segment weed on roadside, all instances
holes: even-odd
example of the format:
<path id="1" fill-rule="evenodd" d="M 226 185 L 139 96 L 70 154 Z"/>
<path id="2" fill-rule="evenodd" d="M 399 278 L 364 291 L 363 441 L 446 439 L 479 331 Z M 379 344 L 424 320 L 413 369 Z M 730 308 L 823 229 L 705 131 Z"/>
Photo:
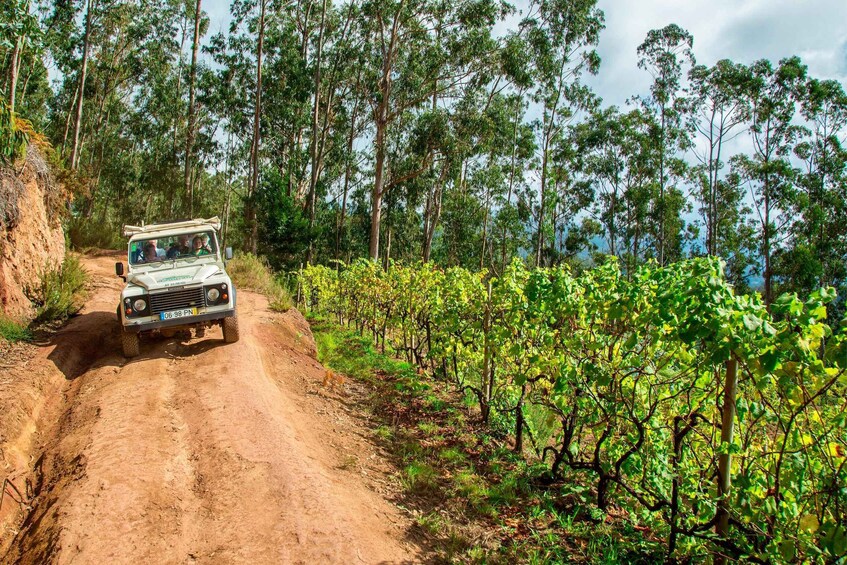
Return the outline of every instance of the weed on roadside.
<path id="1" fill-rule="evenodd" d="M 275 277 L 270 267 L 265 260 L 249 253 L 239 255 L 228 261 L 227 266 L 227 271 L 230 275 L 236 287 L 261 293 L 268 298 L 270 309 L 281 312 L 288 310 L 292 305 L 291 297 L 282 282 Z"/>
<path id="2" fill-rule="evenodd" d="M 89 277 L 77 255 L 69 253 L 62 264 L 58 268 L 48 267 L 42 271 L 38 283 L 25 289 L 25 293 L 36 308 L 35 323 L 43 323 L 65 320 L 79 311 L 84 305 L 87 293 L 85 288 Z"/>
<path id="3" fill-rule="evenodd" d="M 29 341 L 32 337 L 32 332 L 24 325 L 17 322 L 10 318 L 0 314 L 0 338 L 11 343 L 22 341 Z"/>

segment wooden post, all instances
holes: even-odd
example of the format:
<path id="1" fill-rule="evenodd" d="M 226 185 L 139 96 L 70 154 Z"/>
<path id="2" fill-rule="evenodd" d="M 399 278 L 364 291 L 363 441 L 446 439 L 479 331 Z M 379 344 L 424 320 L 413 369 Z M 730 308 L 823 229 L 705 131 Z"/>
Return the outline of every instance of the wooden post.
<path id="1" fill-rule="evenodd" d="M 491 308 L 492 284 L 489 279 L 487 287 L 487 298 L 484 311 L 483 330 L 484 351 L 482 377 L 482 384 L 483 396 L 481 409 L 483 422 L 487 424 L 489 420 L 492 391 L 490 378 L 491 364 L 490 341 L 489 337 L 491 321 Z"/>
<path id="2" fill-rule="evenodd" d="M 722 413 L 721 436 L 721 446 L 727 444 L 727 452 L 719 454 L 718 469 L 718 497 L 719 495 L 715 533 L 722 538 L 727 538 L 729 527 L 729 514 L 728 501 L 731 485 L 731 455 L 730 450 L 733 440 L 734 423 L 736 408 L 737 382 L 737 360 L 732 356 L 726 363 L 726 373 L 724 387 L 724 401 Z M 718 554 L 715 559 L 715 564 L 726 564 L 726 556 Z"/>

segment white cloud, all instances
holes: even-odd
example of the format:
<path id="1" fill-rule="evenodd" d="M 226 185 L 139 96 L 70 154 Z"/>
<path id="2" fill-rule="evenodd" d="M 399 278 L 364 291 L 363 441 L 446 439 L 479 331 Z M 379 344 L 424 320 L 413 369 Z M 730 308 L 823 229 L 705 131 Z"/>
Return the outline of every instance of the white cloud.
<path id="1" fill-rule="evenodd" d="M 642 0 L 636 3 L 628 0 L 598 0 L 606 15 L 606 30 L 602 33 L 598 50 L 603 60 L 599 75 L 588 80 L 607 104 L 621 105 L 632 95 L 646 92 L 649 87 L 649 75 L 637 68 L 637 48 L 650 30 L 674 23 L 688 30 L 694 36 L 694 53 L 699 63 L 710 65 L 723 58 L 747 64 L 764 57 L 775 62 L 784 57 L 799 55 L 809 67 L 810 74 L 820 78 L 836 78 L 844 81 L 847 76 L 847 3 L 843 0 L 700 0 Z"/>

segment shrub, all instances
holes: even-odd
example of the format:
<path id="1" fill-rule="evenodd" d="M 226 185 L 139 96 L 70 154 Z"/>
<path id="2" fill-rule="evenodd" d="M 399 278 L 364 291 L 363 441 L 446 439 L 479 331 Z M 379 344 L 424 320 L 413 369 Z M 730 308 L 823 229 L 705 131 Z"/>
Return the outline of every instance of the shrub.
<path id="1" fill-rule="evenodd" d="M 17 159 L 25 155 L 27 144 L 29 137 L 25 129 L 20 127 L 14 114 L 6 103 L 0 103 L 0 163 L 5 164 L 13 163 Z"/>
<path id="2" fill-rule="evenodd" d="M 46 268 L 42 273 L 38 284 L 34 287 L 25 288 L 26 295 L 36 308 L 35 322 L 62 321 L 77 313 L 84 306 L 85 296 L 85 289 L 88 276 L 77 255 L 68 254 L 63 264 L 57 268 Z"/>
<path id="3" fill-rule="evenodd" d="M 293 305 L 288 292 L 279 280 L 275 278 L 269 265 L 265 260 L 249 253 L 231 259 L 227 265 L 227 271 L 235 283 L 236 287 L 254 291 L 265 295 L 269 300 L 270 308 L 277 311 L 286 311 Z"/>
<path id="4" fill-rule="evenodd" d="M 10 342 L 27 341 L 32 337 L 29 329 L 25 326 L 5 316 L 0 315 L 0 339 Z"/>
<path id="5" fill-rule="evenodd" d="M 94 248 L 99 249 L 125 249 L 126 245 L 120 226 L 116 226 L 108 221 L 93 221 L 89 218 L 85 218 L 81 216 L 72 216 L 68 222 L 68 237 L 73 248 L 77 250 L 82 250 Z"/>

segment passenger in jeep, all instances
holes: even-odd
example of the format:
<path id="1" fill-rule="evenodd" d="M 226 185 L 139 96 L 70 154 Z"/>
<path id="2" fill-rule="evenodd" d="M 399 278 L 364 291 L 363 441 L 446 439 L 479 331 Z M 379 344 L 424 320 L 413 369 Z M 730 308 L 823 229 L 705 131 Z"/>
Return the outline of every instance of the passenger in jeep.
<path id="1" fill-rule="evenodd" d="M 167 259 L 175 259 L 182 255 L 186 255 L 192 253 L 192 250 L 190 244 L 190 237 L 187 233 L 182 235 L 178 236 L 178 240 L 167 250 Z"/>
<path id="2" fill-rule="evenodd" d="M 163 260 L 158 256 L 156 244 L 150 240 L 144 247 L 144 254 L 143 261 L 147 263 L 154 262 L 159 262 Z"/>
<path id="3" fill-rule="evenodd" d="M 201 235 L 198 235 L 193 238 L 192 243 L 192 254 L 196 256 L 209 255 L 211 251 L 204 243 L 203 239 Z"/>

